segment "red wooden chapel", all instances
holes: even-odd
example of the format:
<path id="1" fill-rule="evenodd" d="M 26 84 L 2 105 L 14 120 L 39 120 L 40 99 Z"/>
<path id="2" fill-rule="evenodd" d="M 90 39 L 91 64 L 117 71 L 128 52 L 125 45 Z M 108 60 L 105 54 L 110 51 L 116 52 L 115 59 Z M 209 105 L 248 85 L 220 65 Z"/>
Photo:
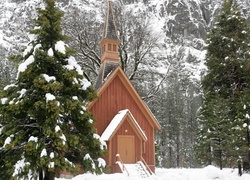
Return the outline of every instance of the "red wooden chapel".
<path id="1" fill-rule="evenodd" d="M 160 125 L 148 107 L 143 101 L 119 65 L 119 57 L 118 50 L 120 42 L 117 33 L 116 26 L 112 9 L 112 1 L 108 0 L 108 5 L 104 33 L 103 38 L 100 44 L 102 50 L 101 59 L 101 64 L 98 78 L 96 83 L 96 87 L 99 97 L 88 105 L 88 109 L 94 116 L 96 120 L 96 125 L 97 132 L 107 144 L 108 152 L 105 159 L 108 166 L 109 166 L 112 173 L 120 171 L 116 161 L 122 162 L 125 164 L 134 164 L 139 161 L 144 162 L 145 165 L 154 172 L 155 168 L 155 146 L 154 141 L 155 131 L 160 129 Z"/>

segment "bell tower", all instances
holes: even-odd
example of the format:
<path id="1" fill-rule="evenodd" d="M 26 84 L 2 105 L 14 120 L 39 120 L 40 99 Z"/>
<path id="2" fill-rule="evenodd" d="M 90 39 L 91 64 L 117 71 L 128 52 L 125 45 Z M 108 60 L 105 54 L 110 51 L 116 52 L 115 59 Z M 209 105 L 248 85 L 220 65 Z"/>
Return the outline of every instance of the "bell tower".
<path id="1" fill-rule="evenodd" d="M 101 64 L 97 81 L 95 86 L 97 90 L 101 87 L 104 82 L 108 77 L 119 65 L 119 53 L 118 49 L 119 47 L 120 41 L 118 37 L 116 25 L 112 7 L 112 0 L 107 0 L 107 8 L 105 24 L 103 36 L 103 38 L 100 44 L 101 48 Z"/>

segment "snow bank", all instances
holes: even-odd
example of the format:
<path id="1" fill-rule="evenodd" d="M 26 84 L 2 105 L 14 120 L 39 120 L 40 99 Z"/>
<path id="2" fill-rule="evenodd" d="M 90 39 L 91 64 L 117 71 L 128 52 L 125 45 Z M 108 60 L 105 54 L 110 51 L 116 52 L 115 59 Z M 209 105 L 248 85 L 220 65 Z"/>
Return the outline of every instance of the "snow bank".
<path id="1" fill-rule="evenodd" d="M 205 168 L 189 169 L 163 169 L 157 168 L 156 170 L 156 174 L 155 176 L 151 176 L 147 178 L 143 178 L 143 179 L 148 180 L 216 180 L 250 180 L 250 174 L 245 174 L 240 177 L 238 176 L 237 171 L 236 169 L 228 169 L 218 170 L 220 169 L 213 166 L 209 166 Z M 135 180 L 142 179 L 139 177 L 129 177 L 125 174 L 122 174 L 119 173 L 115 174 L 107 174 L 99 175 L 85 174 L 79 175 L 73 178 L 72 180 L 123 180 Z M 55 180 L 64 180 L 59 178 Z"/>

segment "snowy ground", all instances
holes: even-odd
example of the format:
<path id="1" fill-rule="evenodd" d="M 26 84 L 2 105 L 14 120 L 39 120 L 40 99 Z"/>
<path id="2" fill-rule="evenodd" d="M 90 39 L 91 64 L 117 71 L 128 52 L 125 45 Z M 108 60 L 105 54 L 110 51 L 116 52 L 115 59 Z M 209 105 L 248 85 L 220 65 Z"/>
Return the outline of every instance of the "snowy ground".
<path id="1" fill-rule="evenodd" d="M 148 180 L 250 180 L 250 174 L 243 174 L 240 178 L 237 174 L 237 169 L 227 169 L 219 170 L 218 168 L 211 166 L 209 166 L 204 168 L 198 169 L 156 169 L 156 175 L 148 178 L 144 178 L 142 179 Z M 127 177 L 127 176 L 123 174 L 101 175 L 97 176 L 89 174 L 85 174 L 83 175 L 79 175 L 72 179 L 73 180 L 137 180 L 142 178 L 139 177 Z M 59 180 L 64 180 L 62 179 L 56 179 Z"/>

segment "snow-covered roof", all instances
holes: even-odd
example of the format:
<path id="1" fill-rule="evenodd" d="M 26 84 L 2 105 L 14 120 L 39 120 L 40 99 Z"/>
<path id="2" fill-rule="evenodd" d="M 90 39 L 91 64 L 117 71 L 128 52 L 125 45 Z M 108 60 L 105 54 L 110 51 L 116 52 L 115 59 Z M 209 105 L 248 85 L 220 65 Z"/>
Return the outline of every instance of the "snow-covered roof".
<path id="1" fill-rule="evenodd" d="M 139 132 L 142 136 L 144 140 L 147 140 L 147 137 L 135 119 L 132 114 L 128 109 L 123 110 L 119 111 L 117 115 L 112 119 L 110 123 L 101 136 L 101 140 L 105 141 L 109 141 L 112 136 L 125 119 L 125 118 L 128 114 L 131 118 L 131 119 L 138 130 Z"/>

